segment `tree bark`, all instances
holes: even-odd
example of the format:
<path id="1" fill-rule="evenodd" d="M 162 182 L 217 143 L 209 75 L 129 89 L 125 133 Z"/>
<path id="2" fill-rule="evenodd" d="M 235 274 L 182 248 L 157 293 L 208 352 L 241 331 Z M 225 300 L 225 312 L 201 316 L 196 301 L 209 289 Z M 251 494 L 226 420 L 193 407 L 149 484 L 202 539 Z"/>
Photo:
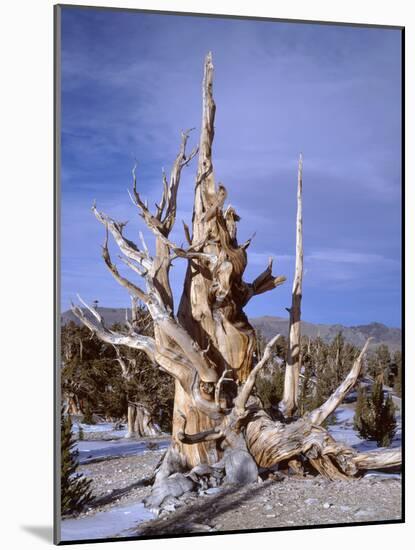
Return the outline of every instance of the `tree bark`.
<path id="1" fill-rule="evenodd" d="M 135 422 L 136 410 L 134 405 L 132 404 L 128 404 L 127 413 L 127 431 L 126 438 L 131 438 L 135 437 L 136 432 L 135 429 Z"/>
<path id="2" fill-rule="evenodd" d="M 216 107 L 213 98 L 213 66 L 210 53 L 206 58 L 202 90 L 203 94 L 202 121 L 192 223 L 192 233 L 191 244 L 206 242 L 201 251 L 214 258 L 211 262 L 197 262 L 193 259 L 189 259 L 183 293 L 178 313 L 179 322 L 206 353 L 206 357 L 213 363 L 219 375 L 225 372 L 235 382 L 244 381 L 251 367 L 252 357 L 256 344 L 254 331 L 242 310 L 243 286 L 241 277 L 246 265 L 246 252 L 237 245 L 235 223 L 238 214 L 232 209 L 228 209 L 226 216 L 221 211 L 227 193 L 223 185 L 216 187 L 212 159 L 212 148 Z M 177 394 L 173 427 L 173 434 L 177 433 L 178 409 L 182 411 L 188 419 L 188 427 L 194 432 L 207 430 L 217 425 L 218 420 L 212 419 L 196 409 L 187 395 L 179 390 Z M 183 444 L 181 448 L 192 466 L 202 462 L 214 463 L 222 456 L 214 444 L 206 442 L 190 447 Z M 205 387 L 204 398 L 213 400 L 212 387 Z"/>
<path id="3" fill-rule="evenodd" d="M 143 437 L 148 437 L 160 435 L 161 431 L 160 427 L 155 423 L 149 410 L 143 405 L 139 403 L 129 403 L 127 413 L 127 431 L 126 438 Z"/>

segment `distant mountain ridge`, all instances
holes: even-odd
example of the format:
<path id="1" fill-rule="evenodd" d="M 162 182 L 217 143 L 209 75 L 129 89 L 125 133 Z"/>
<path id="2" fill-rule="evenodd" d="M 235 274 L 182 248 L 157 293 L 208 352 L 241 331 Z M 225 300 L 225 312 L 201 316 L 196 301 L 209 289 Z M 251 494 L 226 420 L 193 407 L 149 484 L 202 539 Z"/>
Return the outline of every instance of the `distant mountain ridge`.
<path id="1" fill-rule="evenodd" d="M 346 326 L 339 324 L 316 324 L 305 321 L 301 321 L 302 335 L 313 338 L 320 336 L 325 342 L 329 342 L 341 331 L 346 341 L 361 348 L 369 336 L 373 338 L 370 348 L 376 347 L 382 344 L 386 344 L 391 351 L 401 350 L 402 344 L 402 329 L 389 327 L 381 323 L 375 322 L 366 325 Z M 256 329 L 260 330 L 266 339 L 269 339 L 276 334 L 280 333 L 287 337 L 289 322 L 287 318 L 268 316 L 264 316 L 249 320 Z"/>
<path id="2" fill-rule="evenodd" d="M 402 329 L 389 327 L 381 323 L 375 322 L 365 325 L 350 326 L 350 327 L 339 324 L 317 324 L 305 321 L 302 321 L 302 334 L 313 338 L 320 336 L 324 341 L 328 342 L 332 340 L 340 330 L 348 342 L 361 348 L 368 337 L 373 337 L 371 348 L 376 347 L 381 344 L 386 344 L 391 351 L 401 350 L 402 344 Z M 272 316 L 263 316 L 249 319 L 253 326 L 263 334 L 266 339 L 270 339 L 273 336 L 279 333 L 287 337 L 288 333 L 288 318 Z M 116 323 L 123 323 L 125 319 L 125 309 L 121 308 L 115 308 L 99 307 L 98 310 L 103 317 L 107 326 L 109 327 Z M 61 314 L 61 326 L 73 320 L 76 324 L 81 324 L 69 309 Z M 130 316 L 130 310 L 128 312 Z"/>

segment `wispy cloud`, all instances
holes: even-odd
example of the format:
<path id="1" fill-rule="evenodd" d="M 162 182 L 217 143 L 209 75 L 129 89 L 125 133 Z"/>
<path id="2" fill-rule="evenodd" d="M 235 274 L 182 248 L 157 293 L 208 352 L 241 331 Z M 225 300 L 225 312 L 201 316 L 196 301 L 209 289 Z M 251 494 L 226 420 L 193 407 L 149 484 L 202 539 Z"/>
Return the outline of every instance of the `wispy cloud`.
<path id="1" fill-rule="evenodd" d="M 369 265 L 376 268 L 383 267 L 398 269 L 400 268 L 400 262 L 395 259 L 389 258 L 379 254 L 365 253 L 346 250 L 332 249 L 321 250 L 315 251 L 308 255 L 307 259 L 311 261 L 320 261 L 333 263 L 346 264 Z"/>
<path id="2" fill-rule="evenodd" d="M 397 305 L 391 315 L 400 287 L 400 37 L 398 32 L 370 29 L 165 16 L 63 8 L 62 71 L 62 243 L 64 272 L 63 303 L 80 288 L 116 306 L 122 294 L 99 263 L 102 228 L 88 210 L 93 201 L 115 218 L 131 220 L 126 230 L 133 239 L 142 226 L 125 190 L 131 183 L 131 169 L 137 157 L 140 190 L 151 204 L 159 199 L 161 167 L 169 168 L 177 152 L 181 128 L 196 127 L 191 143 L 197 142 L 200 119 L 202 61 L 206 51 L 213 50 L 215 66 L 215 95 L 217 106 L 214 152 L 216 179 L 227 186 L 230 200 L 242 218 L 238 232 L 241 241 L 257 233 L 250 247 L 247 279 L 253 278 L 267 263 L 269 255 L 275 257 L 276 270 L 292 278 L 295 244 L 295 193 L 298 152 L 304 153 L 304 226 L 306 274 L 304 310 L 319 303 L 319 316 L 335 315 L 332 305 L 323 305 L 323 287 L 332 288 L 340 305 L 362 296 L 362 315 L 393 323 L 401 316 Z M 184 171 L 179 197 L 178 225 L 171 237 L 180 242 L 183 238 L 179 219 L 191 220 L 195 164 Z M 261 297 L 249 306 L 249 314 L 277 313 L 289 303 L 290 281 L 272 296 Z M 173 285 L 178 296 L 181 290 L 183 267 L 176 266 Z M 374 285 L 383 299 L 363 297 Z M 312 309 L 307 316 L 312 320 L 318 314 Z"/>

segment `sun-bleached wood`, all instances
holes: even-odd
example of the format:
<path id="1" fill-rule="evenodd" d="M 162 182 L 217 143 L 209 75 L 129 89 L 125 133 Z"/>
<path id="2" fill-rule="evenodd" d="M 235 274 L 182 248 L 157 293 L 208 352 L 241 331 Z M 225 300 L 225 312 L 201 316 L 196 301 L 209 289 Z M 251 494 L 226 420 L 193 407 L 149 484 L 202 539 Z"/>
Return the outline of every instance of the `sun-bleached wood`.
<path id="1" fill-rule="evenodd" d="M 289 316 L 289 338 L 287 356 L 283 398 L 280 406 L 281 410 L 285 416 L 291 417 L 297 409 L 298 403 L 298 396 L 299 376 L 301 368 L 301 308 L 302 292 L 303 270 L 303 227 L 302 204 L 302 182 L 303 162 L 302 155 L 300 155 L 298 167 L 297 190 L 297 207 L 296 230 L 296 249 L 295 272 L 292 291 L 292 303 L 290 308 L 288 308 Z"/>
<path id="2" fill-rule="evenodd" d="M 108 329 L 98 311 L 81 300 L 84 307 L 72 306 L 76 316 L 103 340 L 117 346 L 122 345 L 145 351 L 153 364 L 175 378 L 175 391 L 171 447 L 156 471 L 153 494 L 147 499 L 147 506 L 158 508 L 167 495 L 177 495 L 209 477 L 217 482 L 218 476 L 231 483 L 256 482 L 259 467 L 270 468 L 286 460 L 298 473 L 305 462 L 330 480 L 359 475 L 360 470 L 400 464 L 400 453 L 394 450 L 360 453 L 336 442 L 320 424 L 331 414 L 354 385 L 362 365 L 366 344 L 347 378 L 324 404 L 310 414 L 298 419 L 291 418 L 296 409 L 300 366 L 300 329 L 303 265 L 302 220 L 302 155 L 298 167 L 296 240 L 296 264 L 290 312 L 290 334 L 283 407 L 285 417 L 275 423 L 262 408 L 254 396 L 255 379 L 260 369 L 272 359 L 272 350 L 279 336 L 267 344 L 262 359 L 253 357 L 257 347 L 255 332 L 243 310 L 244 306 L 257 295 L 274 289 L 285 281 L 285 277 L 272 275 L 272 259 L 263 272 L 250 283 L 243 278 L 248 259 L 247 252 L 251 239 L 239 245 L 237 238 L 237 225 L 240 219 L 234 208 L 226 202 L 229 196 L 223 183 L 216 184 L 212 156 L 216 107 L 213 97 L 213 64 L 210 52 L 205 60 L 202 90 L 202 119 L 199 145 L 189 155 L 185 152 L 190 131 L 182 132 L 180 147 L 169 179 L 162 173 L 162 196 L 153 214 L 139 193 L 135 166 L 133 170 L 133 188 L 130 197 L 156 241 L 155 254 L 152 258 L 142 234 L 140 247 L 125 235 L 125 223 L 116 221 L 93 206 L 93 213 L 106 230 L 102 253 L 103 259 L 111 274 L 134 298 L 143 301 L 153 321 L 154 338 L 139 333 L 133 323 L 127 323 L 127 331 L 123 333 Z M 198 153 L 191 228 L 183 223 L 186 248 L 173 242 L 169 236 L 176 220 L 178 190 L 181 172 Z M 187 268 L 183 291 L 176 316 L 170 282 L 170 269 L 174 261 L 187 261 Z M 123 275 L 112 261 L 107 245 L 110 234 L 121 251 L 121 259 L 142 282 L 138 284 Z"/>

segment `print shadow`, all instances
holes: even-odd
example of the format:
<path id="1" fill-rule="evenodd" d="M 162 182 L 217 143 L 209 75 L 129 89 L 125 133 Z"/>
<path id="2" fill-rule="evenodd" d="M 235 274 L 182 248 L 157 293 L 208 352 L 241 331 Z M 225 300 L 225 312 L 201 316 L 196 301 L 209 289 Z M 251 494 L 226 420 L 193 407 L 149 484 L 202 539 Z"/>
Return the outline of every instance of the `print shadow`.
<path id="1" fill-rule="evenodd" d="M 40 539 L 49 543 L 53 543 L 53 526 L 44 526 L 26 525 L 22 525 L 21 528 L 24 531 L 31 534 Z"/>

